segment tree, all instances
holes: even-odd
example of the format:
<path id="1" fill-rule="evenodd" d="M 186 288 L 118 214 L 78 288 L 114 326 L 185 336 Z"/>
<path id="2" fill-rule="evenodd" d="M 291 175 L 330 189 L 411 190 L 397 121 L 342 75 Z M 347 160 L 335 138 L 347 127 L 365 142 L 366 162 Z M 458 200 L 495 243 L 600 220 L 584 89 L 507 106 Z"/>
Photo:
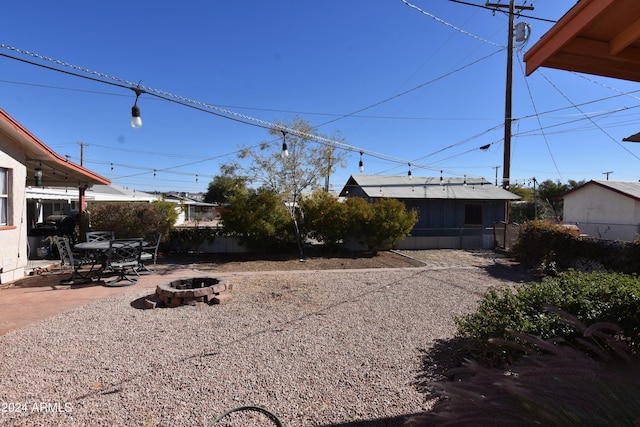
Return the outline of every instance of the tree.
<path id="1" fill-rule="evenodd" d="M 563 201 L 556 198 L 560 195 L 583 184 L 586 181 L 578 181 L 570 180 L 566 183 L 562 183 L 559 179 L 555 183 L 551 180 L 545 180 L 539 184 L 538 191 L 538 195 L 541 201 L 548 205 L 553 212 L 553 216 L 556 221 L 562 221 L 562 213 Z"/>
<path id="2" fill-rule="evenodd" d="M 205 194 L 204 201 L 210 203 L 226 204 L 231 197 L 239 192 L 242 192 L 246 190 L 246 186 L 245 179 L 241 177 L 231 175 L 231 174 L 216 175 L 210 183 L 209 182 L 207 193 Z"/>
<path id="3" fill-rule="evenodd" d="M 270 135 L 279 137 L 278 142 L 264 141 L 256 148 L 243 148 L 238 155 L 241 160 L 247 160 L 246 166 L 234 165 L 229 166 L 247 178 L 248 182 L 254 183 L 276 194 L 288 211 L 297 241 L 300 255 L 303 256 L 301 231 L 299 226 L 300 218 L 299 202 L 303 193 L 319 188 L 321 180 L 335 171 L 336 166 L 344 164 L 344 153 L 340 152 L 335 145 L 322 141 L 328 138 L 318 133 L 306 120 L 296 117 L 289 123 L 279 123 L 273 128 L 269 130 Z M 336 141 L 343 142 L 343 137 L 338 133 L 329 139 Z M 288 155 L 284 155 L 282 148 L 286 144 Z"/>

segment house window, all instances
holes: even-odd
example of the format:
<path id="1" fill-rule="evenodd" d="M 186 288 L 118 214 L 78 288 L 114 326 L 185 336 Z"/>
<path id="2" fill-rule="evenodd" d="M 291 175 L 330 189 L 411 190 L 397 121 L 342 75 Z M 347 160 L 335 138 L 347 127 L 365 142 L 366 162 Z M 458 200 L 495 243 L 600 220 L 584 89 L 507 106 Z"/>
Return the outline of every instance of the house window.
<path id="1" fill-rule="evenodd" d="M 465 204 L 465 216 L 464 225 L 482 226 L 482 204 Z"/>
<path id="2" fill-rule="evenodd" d="M 8 224 L 8 177 L 9 173 L 7 168 L 0 168 L 0 226 L 7 226 Z"/>

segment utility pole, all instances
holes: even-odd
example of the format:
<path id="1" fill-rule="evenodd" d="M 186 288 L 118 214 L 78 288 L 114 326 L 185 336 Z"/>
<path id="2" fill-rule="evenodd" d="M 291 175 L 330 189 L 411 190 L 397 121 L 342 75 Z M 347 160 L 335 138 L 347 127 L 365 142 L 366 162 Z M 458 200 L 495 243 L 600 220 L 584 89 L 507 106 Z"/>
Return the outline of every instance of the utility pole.
<path id="1" fill-rule="evenodd" d="M 88 145 L 89 144 L 82 143 L 84 142 L 79 142 L 80 150 L 80 166 L 83 166 L 84 151 L 84 147 Z"/>
<path id="2" fill-rule="evenodd" d="M 80 241 L 85 241 L 86 237 L 86 233 L 89 229 L 89 219 L 86 212 L 86 186 L 79 185 L 79 196 L 78 203 L 79 211 L 77 220 L 79 228 Z M 80 166 L 83 166 L 84 152 L 84 148 L 87 144 L 79 141 L 80 151 Z"/>
<path id="3" fill-rule="evenodd" d="M 500 167 L 499 164 L 498 166 L 494 166 L 491 168 L 495 169 L 495 185 L 497 188 L 498 184 L 498 171 Z"/>
<path id="4" fill-rule="evenodd" d="M 609 178 L 609 175 L 615 172 L 611 171 L 607 171 L 609 172 L 605 172 L 602 174 L 606 175 L 606 179 L 608 182 Z"/>
<path id="5" fill-rule="evenodd" d="M 514 38 L 514 15 L 524 10 L 533 10 L 534 6 L 528 6 L 524 5 L 518 6 L 515 5 L 515 0 L 509 0 L 509 5 L 504 4 L 487 2 L 485 6 L 496 8 L 509 8 L 508 30 L 507 60 L 506 77 L 505 114 L 504 135 L 504 154 L 503 181 L 502 185 L 506 190 L 509 186 L 510 174 L 511 141 L 512 125 L 512 78 L 513 60 Z"/>

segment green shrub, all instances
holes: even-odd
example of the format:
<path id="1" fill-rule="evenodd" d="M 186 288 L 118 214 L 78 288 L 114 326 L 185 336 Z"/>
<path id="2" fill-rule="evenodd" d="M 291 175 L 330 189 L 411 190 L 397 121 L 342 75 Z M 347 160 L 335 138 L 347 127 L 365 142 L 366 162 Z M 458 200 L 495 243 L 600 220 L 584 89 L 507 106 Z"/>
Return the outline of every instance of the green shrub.
<path id="1" fill-rule="evenodd" d="M 515 288 L 490 289 L 483 297 L 476 312 L 454 318 L 457 328 L 457 336 L 467 339 L 471 353 L 476 359 L 489 366 L 502 364 L 518 358 L 521 353 L 513 349 L 490 343 L 489 339 L 508 339 L 509 330 L 537 336 L 543 339 L 558 337 L 571 340 L 577 336 L 575 330 L 560 321 L 557 315 L 545 311 L 544 307 L 549 305 L 557 307 L 574 316 L 580 321 L 588 325 L 597 322 L 611 322 L 619 325 L 634 352 L 640 348 L 640 311 L 638 307 L 640 300 L 640 280 L 637 276 L 617 273 L 582 273 L 570 270 L 553 277 L 546 277 L 540 282 L 533 282 L 519 285 Z"/>
<path id="2" fill-rule="evenodd" d="M 325 244 L 330 249 L 336 249 L 339 244 L 343 241 L 347 233 L 347 225 L 346 214 L 344 204 L 339 202 L 337 198 L 325 191 L 316 191 L 301 201 L 301 207 L 304 214 L 304 232 L 313 238 Z"/>
<path id="3" fill-rule="evenodd" d="M 379 199 L 372 203 L 368 203 L 364 198 L 354 197 L 346 200 L 343 206 L 346 212 L 347 228 L 347 237 L 353 238 L 357 242 L 365 246 L 371 251 L 375 252 L 389 249 L 400 239 L 408 235 L 417 221 L 417 214 L 415 210 L 407 211 L 405 204 L 396 199 L 389 199 L 385 198 Z"/>
<path id="4" fill-rule="evenodd" d="M 90 224 L 92 230 L 101 230 L 114 231 L 116 238 L 143 237 L 150 232 L 161 232 L 165 237 L 174 225 L 178 214 L 173 203 L 157 201 L 150 203 L 137 203 L 129 202 L 107 203 L 97 202 L 91 203 L 88 207 L 90 214 Z"/>
<path id="5" fill-rule="evenodd" d="M 222 212 L 222 217 L 224 232 L 230 235 L 237 235 L 240 243 L 253 251 L 264 253 L 275 250 L 290 249 L 294 247 L 296 241 L 291 218 L 279 195 L 273 191 L 263 188 L 252 189 L 232 195 L 229 200 L 229 207 Z"/>
<path id="6" fill-rule="evenodd" d="M 602 269 L 630 274 L 635 273 L 640 273 L 640 241 L 626 242 L 586 238 L 580 238 L 577 230 L 545 221 L 537 220 L 525 223 L 521 229 L 513 253 L 514 257 L 524 265 L 533 268 L 538 268 L 543 271 L 553 273 L 583 264 L 598 266 Z"/>
<path id="7" fill-rule="evenodd" d="M 366 229 L 367 241 L 370 249 L 374 251 L 391 249 L 397 241 L 407 236 L 415 225 L 418 219 L 416 210 L 407 211 L 405 204 L 396 199 L 386 198 L 377 199 L 373 204 L 373 216 L 367 224 Z"/>
<path id="8" fill-rule="evenodd" d="M 570 262 L 577 257 L 577 248 L 579 240 L 579 231 L 560 225 L 540 220 L 529 221 L 523 225 L 513 250 L 513 254 L 516 259 L 525 265 L 531 267 L 541 267 L 545 269 L 565 268 L 569 266 Z"/>
<path id="9" fill-rule="evenodd" d="M 207 227 L 187 227 L 183 228 L 175 228 L 170 231 L 168 241 L 168 246 L 170 251 L 179 253 L 192 252 L 197 252 L 199 247 L 206 241 L 210 243 L 213 242 L 217 234 L 218 229 Z"/>

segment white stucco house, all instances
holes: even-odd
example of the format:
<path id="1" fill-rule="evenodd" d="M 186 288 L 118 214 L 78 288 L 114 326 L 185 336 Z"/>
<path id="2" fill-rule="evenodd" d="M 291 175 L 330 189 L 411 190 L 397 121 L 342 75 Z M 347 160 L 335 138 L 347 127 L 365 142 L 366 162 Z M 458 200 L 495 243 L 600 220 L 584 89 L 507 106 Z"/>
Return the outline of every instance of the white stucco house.
<path id="1" fill-rule="evenodd" d="M 0 110 L 0 284 L 14 281 L 24 277 L 27 264 L 27 233 L 28 229 L 26 193 L 27 187 L 43 186 L 72 187 L 78 188 L 78 206 L 83 207 L 85 190 L 96 184 L 110 185 L 109 180 L 81 166 L 54 152 L 2 109 Z"/>
<path id="2" fill-rule="evenodd" d="M 577 225 L 581 232 L 591 237 L 609 240 L 634 241 L 640 237 L 640 182 L 634 182 L 599 180 L 592 180 L 557 197 L 564 200 L 563 211 L 563 224 Z"/>

